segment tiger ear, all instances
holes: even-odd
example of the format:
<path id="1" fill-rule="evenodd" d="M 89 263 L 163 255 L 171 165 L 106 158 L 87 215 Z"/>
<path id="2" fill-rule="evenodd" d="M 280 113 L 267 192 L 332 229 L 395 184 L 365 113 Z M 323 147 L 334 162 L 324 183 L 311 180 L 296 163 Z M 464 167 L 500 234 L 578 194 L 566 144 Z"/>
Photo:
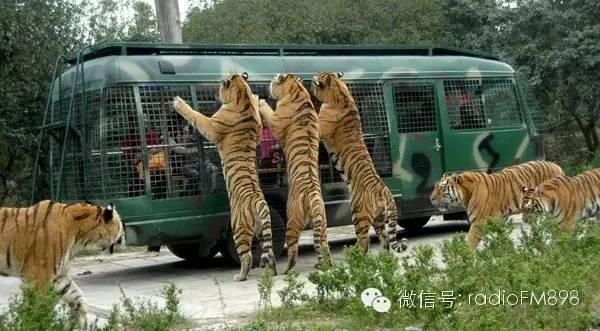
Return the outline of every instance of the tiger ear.
<path id="1" fill-rule="evenodd" d="M 458 184 L 462 183 L 461 182 L 460 176 L 458 174 L 452 173 L 454 174 L 450 174 L 452 175 L 450 176 L 452 180 Z"/>
<path id="2" fill-rule="evenodd" d="M 247 81 L 248 79 L 248 74 L 247 72 L 243 72 L 241 75 L 244 80 Z"/>
<path id="3" fill-rule="evenodd" d="M 288 75 L 289 74 L 278 74 L 276 78 L 279 83 L 280 83 L 284 82 Z"/>
<path id="4" fill-rule="evenodd" d="M 106 223 L 107 223 L 113 219 L 113 216 L 114 206 L 111 202 L 107 207 L 105 207 L 103 214 L 103 218 L 105 222 Z"/>
<path id="5" fill-rule="evenodd" d="M 316 86 L 320 88 L 324 87 L 323 86 L 323 85 L 318 79 L 316 76 L 313 76 L 313 81 L 315 85 Z"/>
<path id="6" fill-rule="evenodd" d="M 343 77 L 343 73 L 341 72 L 337 72 L 337 76 L 338 78 L 342 78 Z"/>
<path id="7" fill-rule="evenodd" d="M 225 79 L 221 81 L 222 86 L 226 87 L 224 88 L 229 88 L 230 84 L 230 80 L 229 79 Z"/>
<path id="8" fill-rule="evenodd" d="M 522 187 L 522 193 L 527 193 L 529 190 L 527 187 L 523 186 Z"/>
<path id="9" fill-rule="evenodd" d="M 77 221 L 84 219 L 95 213 L 98 213 L 98 207 L 94 205 L 84 204 L 79 203 L 72 205 L 69 206 L 64 210 L 68 213 Z"/>

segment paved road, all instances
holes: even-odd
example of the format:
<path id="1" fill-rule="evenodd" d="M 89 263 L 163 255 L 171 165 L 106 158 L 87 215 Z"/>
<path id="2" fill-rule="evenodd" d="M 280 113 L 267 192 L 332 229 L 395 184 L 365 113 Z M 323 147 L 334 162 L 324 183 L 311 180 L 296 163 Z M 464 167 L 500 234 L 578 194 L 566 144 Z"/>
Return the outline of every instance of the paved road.
<path id="1" fill-rule="evenodd" d="M 78 258 L 73 263 L 73 274 L 77 283 L 81 286 L 94 312 L 103 315 L 120 297 L 119 285 L 128 296 L 156 300 L 164 283 L 173 283 L 183 291 L 182 302 L 184 312 L 195 320 L 198 326 L 214 328 L 235 325 L 246 319 L 257 310 L 259 298 L 257 290 L 257 281 L 261 273 L 261 269 L 252 269 L 246 282 L 239 283 L 232 281 L 232 276 L 239 270 L 235 267 L 229 266 L 218 256 L 208 265 L 201 266 L 188 264 L 164 250 L 159 254 L 151 254 L 141 251 L 124 253 L 107 256 Z M 417 234 L 404 234 L 409 240 L 410 247 L 406 255 L 417 245 L 432 244 L 439 247 L 443 240 L 469 229 L 466 221 L 458 221 L 444 222 L 435 218 L 422 230 Z M 344 245 L 351 245 L 355 241 L 352 227 L 330 228 L 330 241 L 333 259 L 341 258 Z M 301 241 L 301 251 L 298 263 L 301 279 L 305 280 L 317 260 L 311 248 L 312 234 L 306 232 Z M 18 293 L 20 281 L 13 278 L 0 277 L 0 307 L 4 307 L 10 295 Z M 275 291 L 283 286 L 283 277 L 275 277 Z M 283 271 L 286 261 L 285 256 L 278 259 L 278 269 Z M 278 295 L 273 291 L 273 304 L 279 304 Z M 314 290 L 307 281 L 306 288 L 310 291 Z M 371 246 L 379 250 L 379 244 L 375 242 Z"/>

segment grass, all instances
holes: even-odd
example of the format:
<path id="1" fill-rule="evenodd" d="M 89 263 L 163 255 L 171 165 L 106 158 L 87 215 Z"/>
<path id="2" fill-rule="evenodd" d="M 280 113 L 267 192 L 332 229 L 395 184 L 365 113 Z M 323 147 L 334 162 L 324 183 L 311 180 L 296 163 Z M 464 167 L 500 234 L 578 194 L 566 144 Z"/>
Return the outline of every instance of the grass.
<path id="1" fill-rule="evenodd" d="M 123 293 L 119 304 L 113 306 L 106 322 L 101 325 L 98 320 L 91 323 L 82 325 L 77 319 L 72 317 L 67 307 L 59 304 L 60 296 L 51 289 L 48 293 L 40 294 L 34 288 L 24 287 L 21 295 L 15 296 L 10 299 L 8 308 L 0 314 L 0 331 L 35 331 L 58 330 L 106 331 L 127 330 L 146 330 L 150 331 L 185 330 L 192 328 L 191 322 L 184 317 L 180 310 L 180 299 L 181 291 L 171 284 L 163 287 L 162 296 L 165 301 L 165 306 L 160 306 L 154 302 L 147 300 L 132 300 Z"/>
<path id="2" fill-rule="evenodd" d="M 560 234 L 556 220 L 546 217 L 539 217 L 532 222 L 530 231 L 522 233 L 516 243 L 510 236 L 514 225 L 505 221 L 490 221 L 484 228 L 484 247 L 476 252 L 469 250 L 462 235 L 445 242 L 439 254 L 430 246 L 418 246 L 411 256 L 399 260 L 388 252 L 363 253 L 355 247 L 346 248 L 344 260 L 335 262 L 329 270 L 312 272 L 308 279 L 318 287 L 316 296 L 302 299 L 303 304 L 299 305 L 265 309 L 250 323 L 239 330 L 377 330 L 381 329 L 400 330 L 410 326 L 422 329 L 445 330 L 584 329 L 590 329 L 599 327 L 600 281 L 600 254 L 600 224 L 582 221 L 571 233 Z M 360 297 L 363 289 L 377 287 L 392 303 L 390 312 L 380 313 L 362 303 Z M 293 290 L 300 286 L 294 283 Z"/>

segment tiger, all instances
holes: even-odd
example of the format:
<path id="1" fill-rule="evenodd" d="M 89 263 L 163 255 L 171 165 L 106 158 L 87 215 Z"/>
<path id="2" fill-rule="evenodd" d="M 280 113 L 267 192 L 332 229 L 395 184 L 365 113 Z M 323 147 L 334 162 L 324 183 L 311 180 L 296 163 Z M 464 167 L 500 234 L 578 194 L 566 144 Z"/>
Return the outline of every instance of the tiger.
<path id="1" fill-rule="evenodd" d="M 253 262 L 251 247 L 254 236 L 260 237 L 262 249 L 260 263 L 261 267 L 269 266 L 275 275 L 277 274 L 275 258 L 272 246 L 272 233 L 270 212 L 263 193 L 259 184 L 256 160 L 257 154 L 257 146 L 261 138 L 262 123 L 258 110 L 258 99 L 252 92 L 247 82 L 248 75 L 244 73 L 229 76 L 220 82 L 219 93 L 219 99 L 222 105 L 212 117 L 208 117 L 194 110 L 178 96 L 174 98 L 173 109 L 190 123 L 207 139 L 216 144 L 219 152 L 230 204 L 231 218 L 231 226 L 235 243 L 236 251 L 240 259 L 240 273 L 233 276 L 235 281 L 245 281 Z"/>
<path id="2" fill-rule="evenodd" d="M 35 287 L 39 292 L 43 293 L 52 287 L 70 307 L 74 316 L 79 316 L 80 320 L 85 320 L 88 310 L 88 305 L 80 288 L 73 280 L 70 275 L 69 261 L 72 254 L 78 250 L 98 248 L 111 250 L 115 243 L 124 238 L 123 222 L 112 204 L 102 207 L 87 203 L 68 204 L 45 200 L 27 208 L 0 208 L 0 275 L 20 278 L 25 285 Z"/>
<path id="3" fill-rule="evenodd" d="M 342 73 L 322 72 L 314 76 L 311 85 L 311 92 L 321 105 L 319 113 L 319 124 L 321 136 L 330 158 L 349 189 L 352 217 L 358 244 L 365 252 L 369 249 L 370 238 L 368 233 L 371 226 L 373 226 L 382 246 L 387 250 L 397 253 L 401 253 L 407 249 L 406 239 L 397 240 L 397 208 L 395 200 L 390 190 L 378 175 L 364 142 L 359 112 L 353 97 L 346 84 L 341 79 Z M 384 230 L 387 223 L 387 232 Z"/>
<path id="4" fill-rule="evenodd" d="M 481 239 L 481 227 L 487 219 L 504 217 L 521 212 L 520 203 L 523 187 L 536 186 L 544 181 L 564 174 L 562 168 L 553 162 L 543 161 L 531 161 L 505 168 L 497 173 L 489 174 L 482 172 L 465 172 L 458 174 L 451 174 L 445 173 L 439 181 L 435 183 L 430 199 L 434 207 L 441 211 L 445 211 L 449 209 L 462 207 L 466 210 L 470 226 L 467 236 L 467 244 L 472 250 L 477 247 Z"/>
<path id="5" fill-rule="evenodd" d="M 572 229 L 576 219 L 582 219 L 600 216 L 600 168 L 599 168 L 571 177 L 563 175 L 545 181 L 535 187 L 523 187 L 520 205 L 522 212 L 532 214 L 547 213 L 552 215 L 560 221 L 562 231 L 566 232 Z"/>
<path id="6" fill-rule="evenodd" d="M 325 267 L 330 264 L 330 260 L 327 236 L 327 222 L 324 203 L 321 192 L 318 163 L 319 131 L 317 113 L 311 101 L 309 93 L 298 78 L 292 74 L 278 74 L 271 80 L 269 89 L 271 97 L 277 101 L 276 110 L 272 110 L 265 100 L 260 100 L 259 110 L 264 122 L 270 129 L 276 139 L 282 143 L 286 164 L 288 179 L 287 221 L 286 238 L 288 253 L 288 260 L 285 274 L 295 267 L 298 254 L 298 243 L 301 232 L 307 223 L 311 221 L 313 228 L 313 242 L 317 257 L 317 268 Z"/>

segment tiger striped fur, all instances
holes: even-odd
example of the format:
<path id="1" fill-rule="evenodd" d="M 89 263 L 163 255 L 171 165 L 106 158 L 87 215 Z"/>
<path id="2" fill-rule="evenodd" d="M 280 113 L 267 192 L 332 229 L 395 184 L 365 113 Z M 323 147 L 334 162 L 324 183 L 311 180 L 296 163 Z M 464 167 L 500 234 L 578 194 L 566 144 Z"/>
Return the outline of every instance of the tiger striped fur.
<path id="1" fill-rule="evenodd" d="M 594 217 L 600 217 L 600 168 L 577 175 L 573 177 L 564 176 L 560 176 L 544 181 L 535 188 L 529 187 L 523 187 L 523 195 L 520 206 L 523 213 L 549 213 L 558 219 L 561 223 L 561 230 L 568 231 L 572 229 L 576 219 L 582 219 Z"/>
<path id="2" fill-rule="evenodd" d="M 36 287 L 41 293 L 52 287 L 61 294 L 62 298 L 81 319 L 85 319 L 88 307 L 82 291 L 69 274 L 69 261 L 73 250 L 95 248 L 107 249 L 124 236 L 123 224 L 118 214 L 111 204 L 105 208 L 87 203 L 71 204 L 58 203 L 47 200 L 27 208 L 0 208 L 0 275 L 19 277 L 25 284 Z"/>
<path id="3" fill-rule="evenodd" d="M 544 181 L 564 174 L 561 167 L 552 162 L 542 161 L 532 161 L 508 167 L 494 174 L 489 174 L 482 172 L 465 172 L 458 174 L 444 174 L 440 181 L 436 183 L 430 198 L 433 205 L 441 211 L 445 211 L 451 208 L 464 208 L 467 212 L 470 224 L 467 240 L 468 246 L 475 250 L 480 241 L 481 235 L 480 228 L 488 218 L 506 217 L 520 212 L 520 205 L 522 188 L 536 186 Z"/>
<path id="4" fill-rule="evenodd" d="M 321 192 L 318 164 L 319 131 L 317 113 L 312 103 L 308 92 L 297 78 L 291 74 L 274 76 L 270 84 L 270 94 L 277 102 L 276 112 L 272 110 L 264 100 L 260 100 L 260 112 L 266 125 L 270 128 L 276 138 L 282 143 L 287 165 L 288 182 L 287 221 L 286 239 L 288 250 L 288 260 L 286 274 L 295 266 L 298 253 L 298 243 L 300 235 L 307 222 L 312 222 L 314 237 L 314 246 L 318 260 L 317 267 L 325 266 L 330 263 L 328 250 L 327 233 L 327 223 L 324 204 Z"/>
<path id="5" fill-rule="evenodd" d="M 176 97 L 174 103 L 174 109 L 196 128 L 203 135 L 210 141 L 217 145 L 221 158 L 223 171 L 230 203 L 232 227 L 236 250 L 240 258 L 241 269 L 239 274 L 234 276 L 234 280 L 242 281 L 247 279 L 247 275 L 252 266 L 252 257 L 251 246 L 254 235 L 260 236 L 262 246 L 261 267 L 268 266 L 277 274 L 274 254 L 272 247 L 272 234 L 270 213 L 258 180 L 258 174 L 256 165 L 257 147 L 260 140 L 262 124 L 258 110 L 258 100 L 253 94 L 246 80 L 247 74 L 231 76 L 221 82 L 219 97 L 223 105 L 212 117 L 207 117 L 195 111 L 180 98 Z"/>
<path id="6" fill-rule="evenodd" d="M 383 182 L 377 173 L 363 139 L 360 116 L 355 102 L 347 86 L 341 79 L 341 74 L 323 72 L 314 77 L 311 87 L 312 93 L 321 104 L 319 115 L 319 124 L 322 138 L 331 159 L 349 188 L 351 200 L 352 218 L 359 246 L 368 251 L 370 239 L 368 234 L 369 228 L 373 226 L 384 248 L 399 253 L 407 249 L 404 238 L 401 243 L 397 241 L 397 209 L 395 200 L 389 189 Z M 387 232 L 384 230 L 387 222 Z"/>

